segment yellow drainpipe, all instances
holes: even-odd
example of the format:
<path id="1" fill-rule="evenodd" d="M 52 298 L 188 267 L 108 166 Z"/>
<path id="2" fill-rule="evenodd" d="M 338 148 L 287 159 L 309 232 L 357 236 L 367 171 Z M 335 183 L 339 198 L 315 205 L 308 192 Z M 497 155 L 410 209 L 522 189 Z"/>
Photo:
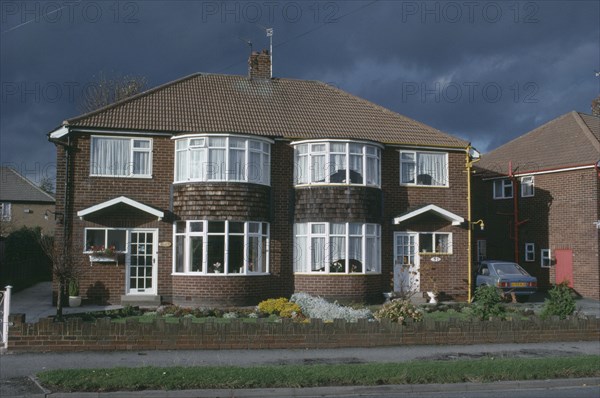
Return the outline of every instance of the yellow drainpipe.
<path id="1" fill-rule="evenodd" d="M 467 215 L 468 237 L 468 251 L 467 255 L 468 269 L 468 302 L 472 302 L 472 236 L 471 207 L 471 170 L 473 163 L 474 163 L 480 160 L 480 158 L 471 160 L 470 155 L 470 151 L 472 147 L 469 143 L 466 149 L 466 160 L 467 182 Z"/>

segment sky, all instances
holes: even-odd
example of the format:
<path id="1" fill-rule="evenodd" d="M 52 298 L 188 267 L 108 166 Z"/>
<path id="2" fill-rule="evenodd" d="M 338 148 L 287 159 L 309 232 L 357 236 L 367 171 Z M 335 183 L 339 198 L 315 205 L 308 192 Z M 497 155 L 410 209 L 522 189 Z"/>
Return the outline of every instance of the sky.
<path id="1" fill-rule="evenodd" d="M 64 120 L 81 114 L 80 101 L 84 92 L 92 86 L 100 74 L 145 76 L 149 88 L 198 72 L 246 75 L 250 41 L 255 51 L 270 47 L 265 28 L 273 28 L 273 76 L 322 81 L 468 141 L 484 153 L 572 110 L 589 113 L 592 99 L 600 94 L 600 12 L 600 1 L 268 1 L 137 1 L 121 0 L 91 1 L 0 1 L 0 164 L 12 167 L 34 181 L 55 176 L 57 151 L 46 135 Z"/>

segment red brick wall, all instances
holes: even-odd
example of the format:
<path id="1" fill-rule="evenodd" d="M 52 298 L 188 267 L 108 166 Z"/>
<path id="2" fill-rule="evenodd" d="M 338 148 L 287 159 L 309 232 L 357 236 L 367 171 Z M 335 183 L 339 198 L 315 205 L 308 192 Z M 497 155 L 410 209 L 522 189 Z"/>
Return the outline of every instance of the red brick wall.
<path id="1" fill-rule="evenodd" d="M 278 140 L 271 147 L 271 188 L 250 184 L 216 184 L 189 184 L 173 185 L 174 143 L 169 137 L 153 137 L 153 175 L 152 179 L 89 177 L 90 137 L 83 135 L 75 135 L 72 167 L 74 192 L 72 208 L 68 215 L 73 223 L 71 243 L 77 262 L 83 271 L 81 278 L 81 292 L 85 299 L 99 302 L 118 303 L 121 295 L 125 293 L 125 267 L 121 264 L 90 264 L 89 257 L 83 254 L 84 227 L 125 227 L 158 228 L 158 242 L 172 242 L 172 222 L 177 219 L 214 219 L 217 212 L 224 218 L 240 217 L 244 220 L 270 221 L 270 276 L 227 277 L 205 276 L 172 276 L 172 247 L 160 247 L 158 259 L 158 293 L 164 300 L 193 305 L 234 304 L 254 304 L 265 298 L 291 295 L 295 291 L 307 291 L 328 296 L 336 295 L 356 301 L 380 300 L 382 292 L 389 291 L 393 266 L 393 232 L 419 227 L 424 231 L 449 231 L 453 233 L 454 252 L 440 263 L 439 289 L 453 296 L 461 296 L 466 288 L 466 230 L 462 227 L 453 227 L 435 217 L 421 226 L 413 222 L 398 226 L 392 225 L 392 220 L 410 207 L 432 203 L 466 218 L 466 182 L 463 153 L 449 153 L 450 188 L 403 187 L 399 185 L 399 155 L 397 149 L 387 148 L 382 153 L 382 189 L 362 189 L 377 192 L 379 206 L 367 206 L 377 213 L 373 218 L 382 220 L 382 274 L 374 276 L 293 276 L 293 228 L 296 193 L 293 184 L 293 150 L 288 141 Z M 164 220 L 158 221 L 150 216 L 130 209 L 113 211 L 80 221 L 75 212 L 122 195 L 162 210 L 165 214 Z M 61 211 L 64 201 L 64 150 L 59 146 L 57 168 L 57 211 Z M 224 186 L 247 198 L 232 204 L 223 200 L 227 195 Z M 200 186 L 225 193 L 220 198 L 209 195 L 194 194 Z M 64 234 L 57 230 L 57 240 L 60 244 Z M 194 196 L 198 196 L 201 203 L 192 203 Z M 338 221 L 333 219 L 313 220 L 318 221 Z"/>
<path id="2" fill-rule="evenodd" d="M 600 299 L 600 280 L 599 233 L 594 224 L 600 217 L 600 182 L 595 169 L 586 169 L 535 175 L 535 196 L 522 198 L 518 189 L 519 215 L 521 220 L 528 220 L 519 229 L 519 263 L 539 280 L 540 288 L 547 289 L 555 282 L 555 268 L 541 268 L 540 263 L 540 249 L 571 249 L 573 253 L 573 289 L 583 296 Z M 476 206 L 478 217 L 485 219 L 486 229 L 483 233 L 478 232 L 477 236 L 488 240 L 488 257 L 514 261 L 514 243 L 512 229 L 512 216 L 499 214 L 513 214 L 513 199 L 492 200 L 492 182 L 476 179 L 474 189 L 478 193 Z M 524 243 L 535 243 L 535 262 L 525 262 Z"/>
<path id="3" fill-rule="evenodd" d="M 12 352 L 78 351 L 182 349 L 301 349 L 355 347 L 373 347 L 439 344 L 529 343 L 559 341 L 597 341 L 600 337 L 600 318 L 503 321 L 460 321 L 452 320 L 448 322 L 427 321 L 403 325 L 384 320 L 375 323 L 362 318 L 355 323 L 336 319 L 331 323 L 324 323 L 319 319 L 312 319 L 310 323 L 300 323 L 284 318 L 281 323 L 266 322 L 260 318 L 255 324 L 233 319 L 226 323 L 216 322 L 193 323 L 191 319 L 181 318 L 177 324 L 166 323 L 164 319 L 158 319 L 151 323 L 140 323 L 136 319 L 122 324 L 113 323 L 107 318 L 92 323 L 85 323 L 78 319 L 72 319 L 66 322 L 54 322 L 49 317 L 34 324 L 24 323 L 24 316 L 11 316 L 12 325 L 9 331 L 8 349 Z"/>

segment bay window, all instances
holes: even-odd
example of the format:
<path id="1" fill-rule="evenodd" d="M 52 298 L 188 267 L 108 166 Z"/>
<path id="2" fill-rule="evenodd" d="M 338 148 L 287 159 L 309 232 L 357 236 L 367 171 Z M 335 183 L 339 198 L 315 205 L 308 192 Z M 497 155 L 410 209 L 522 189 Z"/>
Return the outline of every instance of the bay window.
<path id="1" fill-rule="evenodd" d="M 380 186 L 380 174 L 381 150 L 379 146 L 360 142 L 348 141 L 318 141 L 308 142 L 304 141 L 295 144 L 295 184 L 336 184 Z"/>
<path id="2" fill-rule="evenodd" d="M 261 222 L 212 221 L 177 221 L 174 226 L 174 273 L 191 274 L 211 274 L 238 275 L 261 274 L 268 273 L 269 224 Z"/>
<path id="3" fill-rule="evenodd" d="M 252 139 L 238 136 L 220 135 L 205 135 L 201 136 L 184 136 L 175 138 L 175 182 L 214 181 L 224 181 L 245 182 L 270 185 L 270 141 L 259 139 Z"/>
<path id="4" fill-rule="evenodd" d="M 405 151 L 400 151 L 400 183 L 404 185 L 442 186 L 448 186 L 448 153 Z"/>
<path id="5" fill-rule="evenodd" d="M 90 159 L 90 176 L 97 176 L 126 177 L 144 177 L 149 178 L 152 174 L 152 139 L 144 139 L 120 137 L 91 136 Z"/>
<path id="6" fill-rule="evenodd" d="M 380 234 L 380 226 L 376 224 L 348 223 L 320 223 L 295 223 L 294 228 L 295 243 L 294 248 L 294 272 L 299 273 L 330 273 L 353 274 L 376 273 L 380 272 L 381 243 Z"/>

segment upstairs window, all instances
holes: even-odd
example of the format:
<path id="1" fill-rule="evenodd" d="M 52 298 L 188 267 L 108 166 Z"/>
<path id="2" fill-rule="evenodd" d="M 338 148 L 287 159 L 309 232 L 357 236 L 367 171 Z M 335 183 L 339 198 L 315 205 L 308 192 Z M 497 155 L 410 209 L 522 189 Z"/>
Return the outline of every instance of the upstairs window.
<path id="1" fill-rule="evenodd" d="M 549 249 L 542 249 L 541 252 L 541 259 L 540 264 L 542 268 L 550 268 L 552 264 L 551 254 L 551 250 Z"/>
<path id="2" fill-rule="evenodd" d="M 295 145 L 295 185 L 310 184 L 338 184 L 375 186 L 380 188 L 380 169 L 381 149 L 377 146 L 359 142 L 343 141 L 317 141 L 313 142 L 303 142 Z"/>
<path id="3" fill-rule="evenodd" d="M 150 178 L 152 173 L 152 139 L 109 137 L 91 136 L 91 143 L 90 166 L 90 175 L 95 176 L 126 177 L 141 177 Z"/>
<path id="4" fill-rule="evenodd" d="M 532 176 L 521 177 L 521 196 L 524 197 L 533 197 L 535 193 L 534 188 L 534 177 Z"/>
<path id="5" fill-rule="evenodd" d="M 500 180 L 494 180 L 493 191 L 493 199 L 505 199 L 513 197 L 513 185 L 511 179 L 502 179 Z"/>
<path id="6" fill-rule="evenodd" d="M 447 153 L 424 152 L 408 151 L 400 151 L 400 184 L 405 185 L 432 186 L 439 186 L 448 187 L 448 157 Z"/>
<path id="7" fill-rule="evenodd" d="M 224 181 L 245 182 L 270 185 L 270 143 L 259 139 L 250 139 L 243 137 L 219 135 L 221 136 L 191 136 L 176 139 L 175 164 L 175 182 L 202 181 Z"/>

